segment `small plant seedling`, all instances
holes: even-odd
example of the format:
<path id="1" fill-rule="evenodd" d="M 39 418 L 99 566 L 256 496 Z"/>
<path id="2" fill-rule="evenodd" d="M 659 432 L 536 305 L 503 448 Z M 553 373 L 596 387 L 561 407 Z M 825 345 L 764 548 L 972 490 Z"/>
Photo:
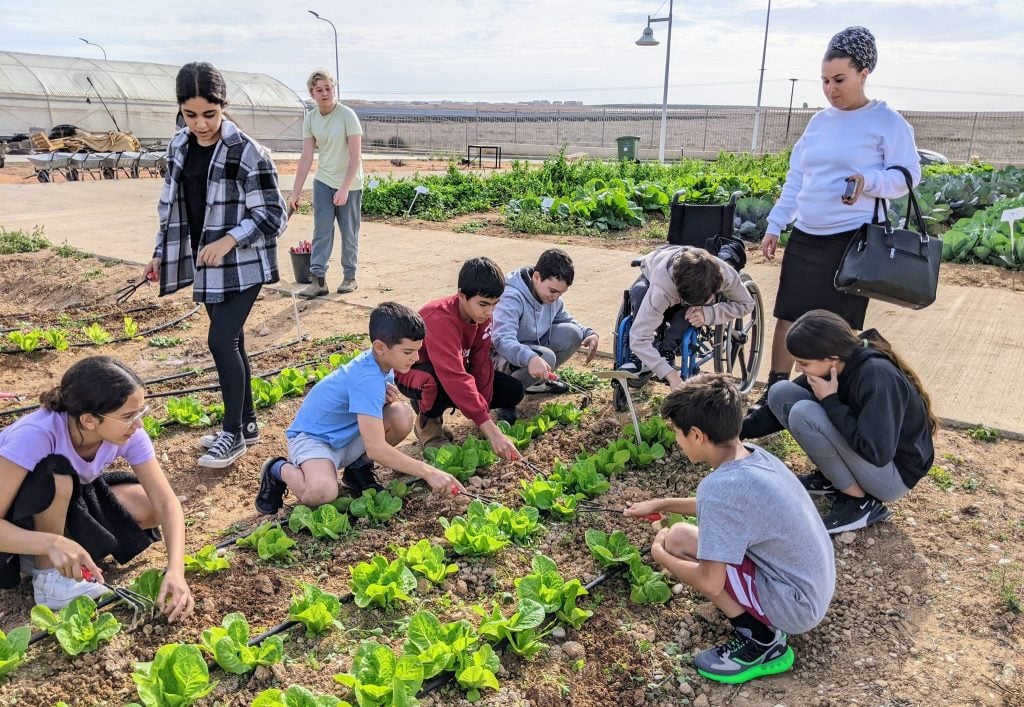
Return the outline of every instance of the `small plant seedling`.
<path id="1" fill-rule="evenodd" d="M 302 624 L 306 630 L 306 637 L 310 638 L 322 634 L 332 627 L 343 628 L 338 619 L 340 612 L 340 602 L 337 596 L 323 591 L 313 585 L 304 582 L 299 585 L 302 593 L 292 596 L 287 617 Z"/>
<path id="2" fill-rule="evenodd" d="M 58 642 L 67 654 L 73 656 L 97 650 L 99 644 L 107 641 L 120 631 L 122 625 L 112 614 L 105 612 L 98 615 L 95 601 L 87 596 L 78 596 L 57 613 L 43 605 L 35 605 L 31 611 L 31 620 L 35 626 L 57 637 Z"/>
<path id="3" fill-rule="evenodd" d="M 216 547 L 211 544 L 207 544 L 194 554 L 186 554 L 184 560 L 184 567 L 187 572 L 194 572 L 204 574 L 211 574 L 230 568 L 230 563 L 227 558 L 219 555 Z"/>
<path id="4" fill-rule="evenodd" d="M 129 339 L 134 339 L 138 336 L 139 326 L 133 317 L 126 315 L 123 319 L 123 329 L 125 337 Z"/>
<path id="5" fill-rule="evenodd" d="M 180 337 L 160 336 L 155 336 L 150 338 L 146 341 L 149 346 L 161 348 L 168 348 L 180 345 L 183 341 Z"/>
<path id="6" fill-rule="evenodd" d="M 977 441 L 986 442 L 996 442 L 999 438 L 999 431 L 982 424 L 977 426 L 968 428 L 966 432 L 968 436 Z"/>
<path id="7" fill-rule="evenodd" d="M 35 351 L 39 348 L 40 340 L 43 336 L 42 332 L 38 330 L 27 331 L 29 332 L 16 331 L 10 332 L 7 338 L 23 352 L 30 353 Z"/>
<path id="8" fill-rule="evenodd" d="M 57 351 L 63 351 L 68 349 L 69 345 L 66 332 L 62 329 L 58 328 L 53 328 L 42 331 L 42 336 L 53 349 Z"/>
<path id="9" fill-rule="evenodd" d="M 159 648 L 152 662 L 137 663 L 132 678 L 136 684 L 138 693 L 144 707 L 189 707 L 207 695 L 216 687 L 217 683 L 210 681 L 208 667 L 199 648 L 195 645 L 167 644 Z"/>
<path id="10" fill-rule="evenodd" d="M 85 336 L 96 345 L 102 345 L 110 341 L 112 337 L 98 322 L 94 322 L 88 326 L 83 327 L 82 331 Z"/>
<path id="11" fill-rule="evenodd" d="M 269 666 L 281 662 L 284 652 L 283 637 L 279 635 L 271 636 L 254 646 L 249 647 L 250 630 L 245 617 L 240 613 L 234 612 L 224 616 L 221 627 L 213 627 L 202 632 L 200 647 L 204 652 L 213 657 L 219 666 L 227 672 L 237 675 L 246 675 L 260 666 Z"/>
<path id="12" fill-rule="evenodd" d="M 928 473 L 929 476 L 938 488 L 944 491 L 949 491 L 953 488 L 954 484 L 952 477 L 949 471 L 940 466 L 932 466 Z"/>
<path id="13" fill-rule="evenodd" d="M 6 634 L 0 629 L 0 684 L 4 681 L 8 675 L 20 665 L 23 660 L 28 647 L 31 631 L 29 627 L 17 627 Z"/>
<path id="14" fill-rule="evenodd" d="M 163 431 L 163 423 L 158 419 L 151 416 L 147 416 L 143 418 L 143 428 L 152 441 L 159 438 Z"/>
<path id="15" fill-rule="evenodd" d="M 288 537 L 277 523 L 266 522 L 255 530 L 251 534 L 236 541 L 236 545 L 246 548 L 256 549 L 261 560 L 268 561 L 275 561 L 290 565 L 294 558 L 290 550 L 296 545 L 294 540 Z"/>

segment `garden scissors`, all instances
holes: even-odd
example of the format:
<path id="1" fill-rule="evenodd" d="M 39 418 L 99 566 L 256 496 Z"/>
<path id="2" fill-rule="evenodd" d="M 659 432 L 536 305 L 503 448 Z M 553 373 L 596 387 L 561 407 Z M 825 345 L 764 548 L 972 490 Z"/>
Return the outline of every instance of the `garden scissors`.
<path id="1" fill-rule="evenodd" d="M 582 513 L 585 512 L 607 512 L 619 514 L 623 513 L 622 509 L 617 509 L 600 505 L 589 501 L 579 501 L 577 504 L 577 511 Z M 663 520 L 664 516 L 660 513 L 653 513 L 640 516 L 627 516 L 633 518 L 655 522 Z"/>
<path id="2" fill-rule="evenodd" d="M 588 395 L 588 391 L 577 385 L 563 379 L 554 372 L 549 372 L 546 378 L 550 381 L 561 381 L 571 392 L 579 394 Z"/>
<path id="3" fill-rule="evenodd" d="M 103 586 L 113 592 L 115 596 L 124 601 L 132 608 L 133 614 L 131 622 L 134 626 L 140 614 L 151 614 L 154 608 L 154 603 L 150 598 L 132 590 L 120 587 L 116 587 L 106 582 L 102 582 Z M 82 571 L 84 581 L 94 582 L 98 581 L 87 568 L 83 566 Z"/>
<path id="4" fill-rule="evenodd" d="M 467 496 L 486 503 L 500 503 L 500 500 L 494 497 L 476 494 L 468 491 L 460 491 L 458 487 L 453 485 L 451 488 L 451 493 L 454 497 L 460 494 L 460 493 Z"/>
<path id="5" fill-rule="evenodd" d="M 124 304 L 142 285 L 148 285 L 150 280 L 147 276 L 138 281 L 131 281 L 124 287 L 111 294 L 116 297 L 116 304 Z"/>

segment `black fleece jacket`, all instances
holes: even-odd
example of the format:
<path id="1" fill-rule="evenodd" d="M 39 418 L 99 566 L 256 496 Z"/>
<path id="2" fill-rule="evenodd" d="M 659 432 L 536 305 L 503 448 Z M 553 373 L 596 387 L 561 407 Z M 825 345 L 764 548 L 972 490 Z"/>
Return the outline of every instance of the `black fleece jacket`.
<path id="1" fill-rule="evenodd" d="M 893 461 L 906 487 L 911 489 L 931 468 L 934 458 L 931 429 L 922 398 L 915 387 L 884 354 L 872 348 L 858 348 L 838 375 L 838 392 L 820 401 L 830 420 L 857 454 L 873 465 L 881 466 Z M 783 426 L 767 406 L 763 406 L 745 416 L 740 439 L 755 438 L 782 430 Z M 803 375 L 792 381 L 810 391 L 811 387 Z"/>

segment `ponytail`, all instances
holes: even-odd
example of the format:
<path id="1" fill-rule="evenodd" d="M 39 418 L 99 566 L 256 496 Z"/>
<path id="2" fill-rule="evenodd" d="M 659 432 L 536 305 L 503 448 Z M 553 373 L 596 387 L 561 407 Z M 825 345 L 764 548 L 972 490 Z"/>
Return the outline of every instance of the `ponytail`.
<path id="1" fill-rule="evenodd" d="M 862 340 L 865 345 L 878 351 L 891 361 L 902 374 L 916 389 L 924 404 L 925 410 L 932 436 L 936 434 L 939 426 L 939 422 L 933 411 L 929 393 L 925 389 L 919 377 L 903 358 L 898 355 L 887 340 L 876 329 L 869 329 L 862 333 Z"/>
<path id="2" fill-rule="evenodd" d="M 52 412 L 66 412 L 67 408 L 64 402 L 60 386 L 54 386 L 40 395 L 40 402 L 42 407 Z"/>
<path id="3" fill-rule="evenodd" d="M 877 350 L 888 359 L 915 388 L 923 401 L 932 436 L 936 434 L 939 423 L 932 409 L 930 398 L 919 377 L 893 349 L 890 343 L 875 329 L 870 329 L 858 335 L 844 319 L 834 313 L 821 309 L 807 312 L 795 321 L 787 334 L 786 347 L 790 354 L 797 358 L 819 360 L 836 357 L 846 361 L 860 348 L 869 347 Z"/>

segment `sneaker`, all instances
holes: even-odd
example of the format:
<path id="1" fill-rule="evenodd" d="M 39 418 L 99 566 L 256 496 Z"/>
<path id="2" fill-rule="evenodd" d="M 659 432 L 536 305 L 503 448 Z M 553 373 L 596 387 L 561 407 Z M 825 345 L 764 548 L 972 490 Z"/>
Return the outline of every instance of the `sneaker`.
<path id="1" fill-rule="evenodd" d="M 780 630 L 776 629 L 774 640 L 766 645 L 753 639 L 749 630 L 745 628 L 736 628 L 727 642 L 719 646 L 704 651 L 694 656 L 693 665 L 702 676 L 721 683 L 740 684 L 759 677 L 785 672 L 792 667 L 794 660 L 794 653 L 787 643 L 787 635 Z"/>
<path id="2" fill-rule="evenodd" d="M 345 467 L 342 478 L 342 485 L 348 489 L 354 494 L 359 494 L 368 489 L 373 489 L 379 492 L 385 489 L 377 480 L 373 470 L 375 465 L 364 454 L 352 464 Z"/>
<path id="3" fill-rule="evenodd" d="M 276 479 L 271 473 L 271 469 L 276 463 L 287 461 L 282 457 L 273 457 L 266 460 L 261 467 L 260 482 L 255 504 L 257 511 L 264 515 L 274 515 L 283 505 L 283 498 L 287 490 L 287 486 L 283 480 Z"/>
<path id="4" fill-rule="evenodd" d="M 311 283 L 297 293 L 300 297 L 307 298 L 313 298 L 327 295 L 329 291 L 324 277 L 311 276 Z"/>
<path id="5" fill-rule="evenodd" d="M 526 394 L 564 394 L 569 392 L 569 386 L 564 382 L 560 380 L 549 380 L 538 382 L 525 388 Z"/>
<path id="6" fill-rule="evenodd" d="M 500 421 L 504 421 L 510 425 L 514 425 L 515 423 L 521 416 L 515 408 L 510 408 L 505 407 L 501 408 L 495 408 L 494 410 L 497 417 Z"/>
<path id="7" fill-rule="evenodd" d="M 815 496 L 829 495 L 838 492 L 832 482 L 819 471 L 821 470 L 816 470 L 811 473 L 803 475 L 798 475 L 797 478 L 810 496 Z"/>
<path id="8" fill-rule="evenodd" d="M 414 427 L 414 434 L 422 449 L 430 447 L 442 447 L 454 438 L 454 435 L 443 427 L 442 418 L 432 418 L 422 415 L 418 415 Z"/>
<path id="9" fill-rule="evenodd" d="M 770 371 L 764 388 L 761 395 L 750 408 L 757 409 L 767 404 L 769 389 L 778 382 L 790 380 L 790 372 L 780 372 Z"/>
<path id="10" fill-rule="evenodd" d="M 253 421 L 242 424 L 242 436 L 247 447 L 252 446 L 260 442 L 260 432 L 257 422 Z M 203 448 L 208 449 L 214 445 L 219 436 L 219 433 L 212 433 L 200 437 L 200 443 Z"/>
<path id="11" fill-rule="evenodd" d="M 617 370 L 625 371 L 638 376 L 638 378 L 626 380 L 629 387 L 634 388 L 642 388 L 652 375 L 652 372 L 643 368 L 639 362 L 635 360 L 630 360 L 619 366 Z"/>
<path id="12" fill-rule="evenodd" d="M 55 611 L 62 609 L 78 596 L 88 596 L 93 599 L 97 599 L 110 591 L 105 586 L 96 582 L 88 582 L 64 577 L 54 568 L 34 571 L 32 583 L 35 603 L 44 605 Z"/>
<path id="13" fill-rule="evenodd" d="M 345 278 L 341 284 L 337 288 L 336 292 L 340 294 L 345 294 L 353 292 L 357 289 L 357 284 L 354 278 Z"/>
<path id="14" fill-rule="evenodd" d="M 219 469 L 229 466 L 244 454 L 246 450 L 246 444 L 243 437 L 226 431 L 221 431 L 213 445 L 198 459 L 197 463 L 200 467 Z"/>
<path id="15" fill-rule="evenodd" d="M 871 496 L 860 498 L 853 497 L 842 493 L 837 493 L 828 514 L 822 519 L 829 534 L 838 534 L 867 527 L 888 519 L 891 513 L 881 502 Z"/>

